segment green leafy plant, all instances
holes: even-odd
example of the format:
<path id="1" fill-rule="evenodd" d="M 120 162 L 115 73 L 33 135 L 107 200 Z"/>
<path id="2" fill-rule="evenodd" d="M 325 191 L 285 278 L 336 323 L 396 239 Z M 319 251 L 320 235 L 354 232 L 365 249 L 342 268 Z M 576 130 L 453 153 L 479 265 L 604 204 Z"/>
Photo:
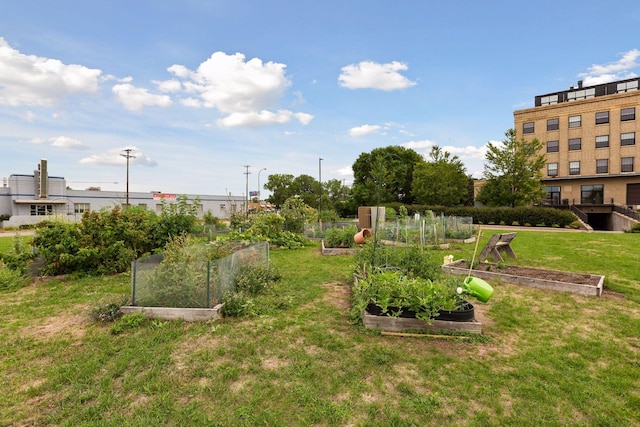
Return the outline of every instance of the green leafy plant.
<path id="1" fill-rule="evenodd" d="M 90 317 L 95 321 L 101 323 L 112 322 L 122 317 L 122 312 L 119 310 L 122 306 L 127 304 L 128 298 L 124 297 L 117 301 L 112 301 L 105 303 L 103 303 L 93 308 L 90 313 Z"/>
<path id="2" fill-rule="evenodd" d="M 397 271 L 388 271 L 376 270 L 358 278 L 357 282 L 353 288 L 353 300 L 352 319 L 359 319 L 363 310 L 372 305 L 380 309 L 381 313 L 391 316 L 400 316 L 403 312 L 410 311 L 415 313 L 416 318 L 429 321 L 435 318 L 440 310 L 458 310 L 466 301 L 458 290 L 460 283 L 454 278 L 443 279 L 437 282 L 416 277 L 409 277 Z"/>
<path id="3" fill-rule="evenodd" d="M 29 283 L 29 278 L 19 272 L 19 271 L 9 268 L 0 260 L 0 290 L 13 290 L 21 288 L 25 286 Z"/>
<path id="4" fill-rule="evenodd" d="M 327 247 L 336 248 L 350 248 L 355 246 L 354 236 L 357 232 L 357 228 L 354 226 L 350 226 L 342 228 L 331 228 L 326 231 L 325 243 Z"/>

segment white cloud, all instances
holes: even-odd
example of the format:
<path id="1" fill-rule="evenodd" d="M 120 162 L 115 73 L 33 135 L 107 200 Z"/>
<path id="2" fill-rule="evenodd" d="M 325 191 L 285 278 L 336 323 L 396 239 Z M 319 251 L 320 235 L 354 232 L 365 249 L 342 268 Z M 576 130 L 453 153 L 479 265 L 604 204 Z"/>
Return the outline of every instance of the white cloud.
<path id="1" fill-rule="evenodd" d="M 351 177 L 353 177 L 353 171 L 352 166 L 345 166 L 341 168 L 334 171 L 338 176 Z"/>
<path id="2" fill-rule="evenodd" d="M 294 119 L 305 125 L 314 117 L 305 113 L 296 113 L 284 110 L 270 111 L 277 103 L 291 84 L 285 73 L 286 65 L 273 62 L 264 62 L 256 57 L 245 62 L 245 56 L 240 53 L 229 55 L 223 52 L 215 52 L 194 71 L 182 65 L 174 64 L 166 70 L 181 80 L 182 90 L 188 97 L 180 100 L 182 105 L 197 108 L 215 108 L 227 116 L 217 121 L 220 127 L 251 126 L 260 126 L 275 123 L 286 123 Z M 296 102 L 300 102 L 304 99 L 301 93 L 295 93 Z"/>
<path id="3" fill-rule="evenodd" d="M 411 149 L 417 152 L 423 151 L 428 154 L 432 146 L 436 145 L 436 143 L 432 141 L 428 140 L 423 140 L 419 141 L 412 141 L 405 143 L 399 145 L 405 148 Z"/>
<path id="4" fill-rule="evenodd" d="M 256 127 L 274 123 L 284 124 L 289 122 L 294 118 L 298 120 L 301 124 L 306 125 L 312 120 L 313 116 L 303 113 L 295 113 L 285 110 L 281 110 L 274 113 L 266 110 L 258 112 L 238 112 L 232 113 L 223 118 L 218 120 L 217 123 L 220 127 L 228 128 L 235 127 Z"/>
<path id="5" fill-rule="evenodd" d="M 349 135 L 353 137 L 358 137 L 365 136 L 370 134 L 377 133 L 381 128 L 381 126 L 377 125 L 370 125 L 366 124 L 361 126 L 350 128 L 349 131 Z"/>
<path id="6" fill-rule="evenodd" d="M 45 138 L 34 138 L 28 141 L 33 144 L 41 144 L 50 143 L 50 145 L 54 147 L 61 148 L 79 150 L 85 150 L 89 148 L 79 140 L 74 138 L 63 136 L 57 136 L 59 137 Z"/>
<path id="7" fill-rule="evenodd" d="M 338 79 L 341 86 L 351 89 L 361 89 L 368 88 L 389 91 L 408 88 L 417 84 L 411 81 L 399 73 L 408 69 L 406 64 L 396 61 L 384 64 L 377 63 L 369 61 L 364 61 L 357 64 L 352 64 L 342 68 L 342 72 Z"/>
<path id="8" fill-rule="evenodd" d="M 88 148 L 79 140 L 72 138 L 64 136 L 58 136 L 60 137 L 51 138 L 52 146 L 57 147 L 63 148 L 67 148 L 81 150 Z"/>
<path id="9" fill-rule="evenodd" d="M 175 92 L 179 92 L 182 88 L 182 84 L 178 80 L 172 79 L 171 80 L 159 81 L 153 81 L 161 92 L 171 93 Z"/>
<path id="10" fill-rule="evenodd" d="M 147 156 L 134 146 L 128 146 L 121 148 L 115 148 L 104 153 L 96 154 L 84 158 L 79 161 L 79 164 L 90 165 L 120 166 L 125 165 L 127 160 L 123 155 L 125 149 L 131 149 L 130 155 L 134 156 L 129 159 L 130 165 L 139 165 L 153 167 L 157 166 L 157 162 L 148 156 Z"/>
<path id="11" fill-rule="evenodd" d="M 76 64 L 67 65 L 58 60 L 23 54 L 9 46 L 4 38 L 0 37 L 0 104 L 15 106 L 24 105 L 50 106 L 65 96 L 77 93 L 95 94 L 98 89 L 98 81 L 102 71 L 97 69 L 92 69 Z"/>
<path id="12" fill-rule="evenodd" d="M 137 111 L 141 109 L 145 106 L 154 106 L 167 107 L 172 104 L 171 98 L 166 95 L 161 95 L 149 93 L 147 89 L 136 87 L 128 83 L 113 85 L 112 90 L 116 96 L 117 100 L 123 104 L 126 109 L 133 111 Z"/>
<path id="13" fill-rule="evenodd" d="M 585 86 L 589 86 L 636 77 L 637 74 L 629 70 L 639 67 L 638 59 L 640 58 L 640 50 L 636 49 L 632 49 L 622 55 L 622 58 L 615 62 L 604 65 L 595 64 L 590 67 L 587 72 L 577 75 L 582 78 Z"/>

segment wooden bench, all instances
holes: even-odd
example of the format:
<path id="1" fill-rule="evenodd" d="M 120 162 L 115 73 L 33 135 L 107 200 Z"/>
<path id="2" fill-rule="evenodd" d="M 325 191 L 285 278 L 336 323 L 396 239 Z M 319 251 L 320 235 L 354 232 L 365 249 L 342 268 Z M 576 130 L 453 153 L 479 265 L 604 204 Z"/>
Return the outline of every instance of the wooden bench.
<path id="1" fill-rule="evenodd" d="M 497 262 L 504 262 L 501 252 L 512 258 L 516 258 L 516 255 L 510 245 L 511 241 L 516 237 L 517 232 L 510 232 L 512 233 L 493 234 L 481 252 L 478 258 L 479 262 L 485 261 L 490 256 Z"/>

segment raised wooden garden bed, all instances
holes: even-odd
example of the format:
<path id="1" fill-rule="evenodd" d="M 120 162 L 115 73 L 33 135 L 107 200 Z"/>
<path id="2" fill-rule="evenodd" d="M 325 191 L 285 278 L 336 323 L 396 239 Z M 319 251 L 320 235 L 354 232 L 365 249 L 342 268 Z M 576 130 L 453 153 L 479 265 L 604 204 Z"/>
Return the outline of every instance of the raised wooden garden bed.
<path id="1" fill-rule="evenodd" d="M 410 330 L 417 330 L 433 332 L 440 332 L 444 331 L 455 332 L 461 332 L 477 334 L 482 334 L 482 324 L 476 320 L 461 322 L 456 321 L 432 320 L 430 322 L 416 318 L 404 317 L 392 317 L 384 315 L 374 315 L 365 310 L 363 314 L 363 323 L 366 329 L 379 329 L 383 331 L 400 332 Z"/>
<path id="2" fill-rule="evenodd" d="M 223 304 L 219 304 L 212 308 L 180 308 L 158 307 L 122 306 L 120 310 L 123 314 L 140 313 L 138 312 L 144 313 L 146 317 L 155 318 L 166 320 L 177 320 L 181 319 L 187 321 L 204 321 L 216 319 L 222 317 L 221 311 Z"/>
<path id="3" fill-rule="evenodd" d="M 562 271 L 528 267 L 499 265 L 494 263 L 482 262 L 471 272 L 473 276 L 489 281 L 494 280 L 501 280 L 507 283 L 515 284 L 543 289 L 559 291 L 565 291 L 592 296 L 600 296 L 603 290 L 604 276 L 598 275 L 566 272 Z M 469 274 L 469 267 L 466 260 L 459 260 L 441 266 L 445 273 L 465 276 Z"/>
<path id="4" fill-rule="evenodd" d="M 322 255 L 346 255 L 355 254 L 357 250 L 357 248 L 330 248 L 325 246 L 325 244 L 324 240 L 322 240 L 321 245 L 322 251 Z"/>

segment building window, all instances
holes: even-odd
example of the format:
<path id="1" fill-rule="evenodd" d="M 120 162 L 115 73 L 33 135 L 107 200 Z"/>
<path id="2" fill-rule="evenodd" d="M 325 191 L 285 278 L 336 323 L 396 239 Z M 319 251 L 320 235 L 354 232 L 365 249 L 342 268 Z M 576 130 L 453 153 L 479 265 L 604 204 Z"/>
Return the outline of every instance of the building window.
<path id="1" fill-rule="evenodd" d="M 534 133 L 534 122 L 527 122 L 523 124 L 523 133 L 525 134 L 529 134 Z"/>
<path id="2" fill-rule="evenodd" d="M 548 163 L 547 166 L 547 175 L 550 176 L 557 176 L 558 174 L 558 163 Z"/>
<path id="3" fill-rule="evenodd" d="M 624 157 L 622 158 L 621 159 L 621 172 L 633 172 L 634 170 L 634 158 L 632 157 Z"/>
<path id="4" fill-rule="evenodd" d="M 547 152 L 549 153 L 554 152 L 558 152 L 559 150 L 559 141 L 548 141 L 547 144 Z"/>
<path id="5" fill-rule="evenodd" d="M 595 141 L 595 147 L 598 148 L 602 148 L 609 147 L 609 135 L 603 135 L 599 136 L 596 136 Z"/>
<path id="6" fill-rule="evenodd" d="M 559 128 L 559 118 L 553 118 L 547 120 L 547 131 L 558 130 Z"/>
<path id="7" fill-rule="evenodd" d="M 604 124 L 609 123 L 609 114 L 608 110 L 603 112 L 597 112 L 595 117 L 595 121 L 596 125 L 599 124 Z"/>
<path id="8" fill-rule="evenodd" d="M 569 139 L 569 145 L 568 143 L 569 151 L 581 150 L 581 138 L 571 138 L 573 139 Z"/>
<path id="9" fill-rule="evenodd" d="M 617 93 L 621 93 L 626 92 L 638 90 L 638 80 L 634 80 L 634 81 L 622 83 L 618 83 L 617 86 Z"/>
<path id="10" fill-rule="evenodd" d="M 544 200 L 544 203 L 548 205 L 560 205 L 560 201 L 561 191 L 560 186 L 549 186 L 543 188 L 546 193 Z"/>
<path id="11" fill-rule="evenodd" d="M 621 136 L 621 140 L 620 145 L 622 146 L 631 145 L 635 145 L 635 132 L 629 132 L 627 133 L 622 133 Z"/>
<path id="12" fill-rule="evenodd" d="M 577 115 L 575 116 L 570 116 L 569 119 L 569 128 L 577 128 L 581 127 L 581 115 Z"/>
<path id="13" fill-rule="evenodd" d="M 608 159 L 596 159 L 596 173 L 599 174 L 608 173 Z"/>
<path id="14" fill-rule="evenodd" d="M 579 175 L 580 173 L 580 161 L 571 161 L 569 164 L 569 174 L 572 175 Z"/>
<path id="15" fill-rule="evenodd" d="M 545 105 L 556 104 L 558 103 L 558 95 L 556 94 L 554 95 L 552 95 L 541 97 L 541 105 Z"/>
<path id="16" fill-rule="evenodd" d="M 603 204 L 604 197 L 604 186 L 600 184 L 594 185 L 585 185 L 581 186 L 581 204 Z"/>
<path id="17" fill-rule="evenodd" d="M 622 121 L 626 121 L 635 120 L 635 107 L 631 107 L 629 108 L 625 108 L 621 109 L 621 113 L 620 120 Z"/>
<path id="18" fill-rule="evenodd" d="M 82 213 L 90 211 L 90 204 L 88 203 L 74 203 L 74 213 L 77 214 L 82 214 Z"/>
<path id="19" fill-rule="evenodd" d="M 579 90 L 576 91 L 567 93 L 567 101 L 573 101 L 583 99 L 591 98 L 595 97 L 595 88 L 591 88 L 587 89 Z"/>
<path id="20" fill-rule="evenodd" d="M 33 204 L 31 205 L 30 206 L 30 215 L 33 216 L 39 216 L 52 215 L 53 213 L 53 205 L 49 204 Z"/>

